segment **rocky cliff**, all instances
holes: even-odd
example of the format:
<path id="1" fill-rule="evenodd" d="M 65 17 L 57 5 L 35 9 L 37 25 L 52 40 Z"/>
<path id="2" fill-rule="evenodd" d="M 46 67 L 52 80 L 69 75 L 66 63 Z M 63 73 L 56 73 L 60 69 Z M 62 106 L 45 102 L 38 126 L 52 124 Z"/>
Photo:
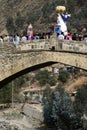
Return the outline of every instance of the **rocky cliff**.
<path id="1" fill-rule="evenodd" d="M 74 0 L 76 1 L 68 0 L 34 0 L 0 0 L 0 33 L 5 33 L 7 29 L 6 30 L 6 25 L 7 23 L 13 26 L 10 28 L 15 28 L 14 32 L 17 32 L 17 30 L 23 30 L 20 32 L 23 32 L 26 28 L 30 22 L 31 23 L 32 23 L 34 27 L 35 30 L 39 30 L 39 31 L 43 30 L 44 31 L 46 30 L 48 26 L 55 24 L 56 24 L 56 14 L 55 7 L 59 5 L 63 5 L 67 7 L 68 12 L 70 12 L 72 16 L 70 19 L 69 24 L 69 26 L 79 27 L 87 27 L 86 21 L 87 21 L 87 12 L 86 8 L 87 6 L 87 2 L 83 0 Z"/>

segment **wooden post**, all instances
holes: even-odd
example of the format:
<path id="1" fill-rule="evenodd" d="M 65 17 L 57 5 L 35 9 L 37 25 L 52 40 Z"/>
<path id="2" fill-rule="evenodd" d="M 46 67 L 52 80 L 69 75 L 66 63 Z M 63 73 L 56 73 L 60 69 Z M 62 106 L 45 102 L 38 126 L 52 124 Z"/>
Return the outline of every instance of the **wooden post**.
<path id="1" fill-rule="evenodd" d="M 13 87 L 13 80 L 12 82 L 12 109 L 14 107 L 13 96 L 13 90 L 14 92 Z"/>

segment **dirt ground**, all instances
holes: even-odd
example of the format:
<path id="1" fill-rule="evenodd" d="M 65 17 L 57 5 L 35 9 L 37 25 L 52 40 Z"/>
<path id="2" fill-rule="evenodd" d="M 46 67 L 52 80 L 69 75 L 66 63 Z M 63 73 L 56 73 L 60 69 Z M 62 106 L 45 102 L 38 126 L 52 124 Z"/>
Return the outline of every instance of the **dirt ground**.
<path id="1" fill-rule="evenodd" d="M 74 79 L 68 83 L 65 87 L 65 89 L 69 94 L 75 91 L 79 88 L 80 88 L 85 84 L 87 83 L 87 76 L 82 76 L 80 77 L 76 78 L 78 79 Z"/>

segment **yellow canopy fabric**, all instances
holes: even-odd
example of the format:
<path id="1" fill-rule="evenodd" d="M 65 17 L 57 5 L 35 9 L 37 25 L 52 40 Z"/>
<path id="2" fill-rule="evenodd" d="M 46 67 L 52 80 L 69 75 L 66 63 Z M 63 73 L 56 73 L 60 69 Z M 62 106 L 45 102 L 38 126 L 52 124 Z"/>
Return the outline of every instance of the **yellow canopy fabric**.
<path id="1" fill-rule="evenodd" d="M 61 12 L 65 12 L 66 11 L 66 7 L 64 6 L 57 6 L 56 8 L 56 12 L 59 12 L 57 13 Z"/>

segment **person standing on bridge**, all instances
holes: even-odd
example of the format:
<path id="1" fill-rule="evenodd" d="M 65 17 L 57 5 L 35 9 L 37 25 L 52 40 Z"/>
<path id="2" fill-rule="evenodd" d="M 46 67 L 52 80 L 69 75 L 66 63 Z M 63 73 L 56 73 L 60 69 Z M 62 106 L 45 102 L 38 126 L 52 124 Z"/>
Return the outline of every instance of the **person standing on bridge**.
<path id="1" fill-rule="evenodd" d="M 24 35 L 22 35 L 21 40 L 21 42 L 26 43 L 27 41 L 27 37 Z"/>
<path id="2" fill-rule="evenodd" d="M 61 34 L 58 35 L 58 40 L 64 40 L 64 33 L 62 31 Z"/>
<path id="3" fill-rule="evenodd" d="M 3 39 L 1 35 L 0 38 L 0 43 L 3 43 Z"/>
<path id="4" fill-rule="evenodd" d="M 19 43 L 20 42 L 20 38 L 18 34 L 16 34 L 16 36 L 14 38 L 14 43 Z"/>
<path id="5" fill-rule="evenodd" d="M 28 40 L 33 40 L 33 28 L 32 24 L 29 24 L 27 31 L 27 34 Z"/>

